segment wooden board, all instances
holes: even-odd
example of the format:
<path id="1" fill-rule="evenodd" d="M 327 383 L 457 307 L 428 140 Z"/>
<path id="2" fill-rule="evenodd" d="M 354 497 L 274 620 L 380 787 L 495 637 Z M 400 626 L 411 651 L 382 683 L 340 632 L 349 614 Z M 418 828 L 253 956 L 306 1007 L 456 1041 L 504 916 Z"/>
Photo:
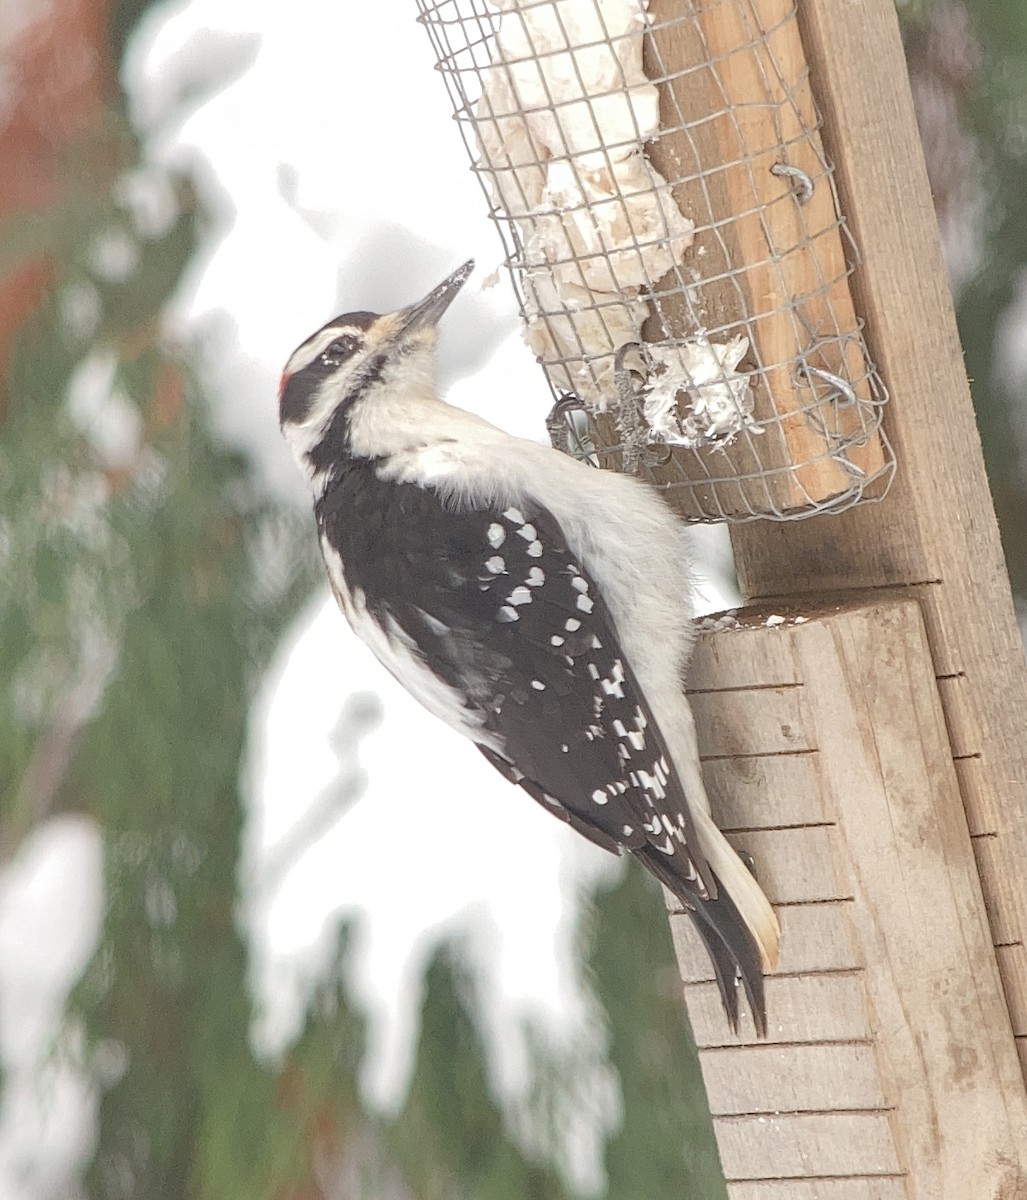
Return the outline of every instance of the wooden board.
<path id="1" fill-rule="evenodd" d="M 791 1180 L 783 1181 L 759 1181 L 751 1184 L 741 1183 L 732 1188 L 732 1200 L 908 1200 L 903 1176 L 878 1176 L 872 1178 L 856 1179 L 849 1178 L 821 1179 L 812 1182 Z"/>
<path id="2" fill-rule="evenodd" d="M 738 1038 L 727 1028 L 709 963 L 685 913 L 672 913 L 671 922 L 731 1200 L 868 1200 L 1011 1200 L 1027 1190 L 1027 1095 L 992 944 L 971 839 L 964 815 L 921 612 L 915 598 L 872 597 L 863 603 L 834 604 L 768 626 L 772 608 L 741 612 L 737 627 L 701 634 L 690 683 L 691 700 L 703 717 L 704 769 L 719 822 L 725 762 L 744 763 L 750 785 L 730 799 L 732 841 L 752 854 L 761 883 L 778 909 L 782 927 L 781 969 L 767 980 L 768 1038 L 758 1041 L 747 1018 Z M 785 799 L 761 793 L 783 780 L 808 794 Z M 1017 1028 L 1027 1022 L 1027 995 L 1021 992 L 1012 1016 Z M 794 759 L 805 764 L 801 773 L 779 776 L 775 764 Z M 1021 947 L 1008 947 L 1015 971 L 1023 970 Z M 783 726 L 802 751 L 781 749 Z"/>
<path id="3" fill-rule="evenodd" d="M 795 369 L 798 355 L 808 352 L 809 365 L 849 380 L 862 400 L 871 400 L 855 311 L 847 282 L 848 266 L 829 174 L 817 131 L 818 120 L 792 0 L 698 0 L 687 20 L 676 0 L 652 0 L 645 61 L 648 77 L 660 81 L 662 133 L 646 148 L 652 162 L 672 184 L 676 201 L 697 226 L 696 240 L 683 267 L 693 281 L 687 305 L 680 294 L 681 276 L 673 271 L 655 288 L 656 315 L 644 331 L 652 339 L 694 333 L 694 311 L 715 342 L 742 333 L 750 339 L 750 364 L 764 371 L 756 393 L 755 419 L 762 423 L 759 437 L 743 432 L 730 447 L 674 452 L 667 464 L 651 472 L 657 482 L 693 481 L 675 497 L 687 515 L 787 511 L 849 492 L 853 477 L 830 452 L 839 439 L 851 438 L 861 430 L 859 410 L 823 404 L 809 417 L 816 391 Z M 869 477 L 881 468 L 885 457 L 875 434 L 849 452 L 848 459 Z M 789 179 L 771 172 L 778 165 L 801 168 L 815 184 L 811 197 L 800 206 Z"/>
<path id="4" fill-rule="evenodd" d="M 885 424 L 900 464 L 895 484 L 886 500 L 822 520 L 735 528 L 732 533 L 742 590 L 752 599 L 896 586 L 916 595 L 923 609 L 967 815 L 996 946 L 1027 945 L 1027 671 L 988 488 L 908 85 L 893 0 L 804 0 L 799 15 L 814 88 L 825 118 L 824 141 L 836 169 L 840 196 L 865 260 L 852 281 L 858 310 L 867 318 L 867 340 L 892 393 Z M 1002 955 L 999 963 L 1011 1009 L 1027 987 L 1022 971 L 1023 956 Z"/>

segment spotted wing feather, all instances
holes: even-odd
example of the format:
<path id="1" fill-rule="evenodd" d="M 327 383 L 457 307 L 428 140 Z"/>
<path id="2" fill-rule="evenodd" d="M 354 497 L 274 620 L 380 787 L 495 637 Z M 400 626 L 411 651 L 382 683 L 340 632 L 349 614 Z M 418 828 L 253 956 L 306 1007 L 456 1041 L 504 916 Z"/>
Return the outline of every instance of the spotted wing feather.
<path id="1" fill-rule="evenodd" d="M 454 720 L 439 705 L 438 711 L 476 741 L 491 763 L 540 803 L 601 847 L 631 850 L 688 908 L 709 948 L 731 1021 L 737 1020 L 735 981 L 740 967 L 756 1014 L 763 1012 L 760 959 L 737 912 L 702 857 L 682 790 L 660 731 L 620 646 L 615 625 L 595 584 L 572 551 L 556 519 L 543 507 L 522 502 L 478 507 L 449 505 L 430 488 L 382 482 L 371 465 L 353 470 L 316 505 L 322 537 L 354 571 L 345 582 L 382 630 L 400 630 L 441 684 L 466 700 L 463 716 Z M 407 684 L 399 661 L 387 664 Z"/>

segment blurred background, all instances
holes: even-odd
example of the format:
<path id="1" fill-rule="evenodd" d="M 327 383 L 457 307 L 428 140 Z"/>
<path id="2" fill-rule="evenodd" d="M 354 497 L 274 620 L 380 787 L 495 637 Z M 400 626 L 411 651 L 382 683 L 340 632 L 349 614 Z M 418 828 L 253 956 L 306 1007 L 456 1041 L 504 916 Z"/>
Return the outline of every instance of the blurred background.
<path id="1" fill-rule="evenodd" d="M 308 501 L 276 428 L 277 373 L 295 345 L 340 308 L 388 309 L 414 300 L 472 254 L 479 268 L 445 322 L 440 354 L 450 397 L 517 433 L 541 438 L 550 396 L 517 331 L 512 293 L 412 0 L 235 4 L 233 0 L 0 0 L 0 1200 L 100 1199 L 565 1200 L 724 1196 L 658 889 L 551 820 L 398 690 L 349 634 L 321 582 Z M 995 503 L 1020 613 L 1027 603 L 1027 12 L 1021 0 L 909 0 L 898 9 Z M 737 601 L 723 536 L 703 533 L 706 609 Z"/>

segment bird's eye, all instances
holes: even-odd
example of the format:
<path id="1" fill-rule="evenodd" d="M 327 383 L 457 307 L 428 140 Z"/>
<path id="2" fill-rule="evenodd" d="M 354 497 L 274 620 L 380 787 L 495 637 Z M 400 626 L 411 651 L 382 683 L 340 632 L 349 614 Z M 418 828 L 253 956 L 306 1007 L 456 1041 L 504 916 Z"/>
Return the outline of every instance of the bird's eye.
<path id="1" fill-rule="evenodd" d="M 322 364 L 328 367 L 337 367 L 353 355 L 361 346 L 361 340 L 353 334 L 344 334 L 332 341 L 319 357 Z"/>

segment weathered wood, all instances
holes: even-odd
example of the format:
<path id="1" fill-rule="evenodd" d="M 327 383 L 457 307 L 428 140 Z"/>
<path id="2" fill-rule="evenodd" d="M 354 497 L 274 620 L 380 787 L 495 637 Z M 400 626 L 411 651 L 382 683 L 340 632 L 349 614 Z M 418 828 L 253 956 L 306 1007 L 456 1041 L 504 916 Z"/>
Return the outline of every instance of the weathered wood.
<path id="1" fill-rule="evenodd" d="M 738 1182 L 731 1189 L 732 1200 L 907 1200 L 908 1196 L 904 1176 L 881 1176 L 874 1178 L 854 1178 L 818 1179 L 814 1181 L 789 1180 L 783 1181 L 759 1181 L 752 1183 Z"/>
<path id="2" fill-rule="evenodd" d="M 828 825 L 767 830 L 755 830 L 736 833 L 732 839 L 735 845 L 762 863 L 759 876 L 771 888 L 781 904 L 800 904 L 841 899 L 847 894 L 832 866 L 834 829 Z"/>
<path id="3" fill-rule="evenodd" d="M 761 1101 L 769 1112 L 860 1110 L 884 1110 L 887 1105 L 873 1048 L 868 1042 L 837 1043 L 827 1042 L 782 1046 L 769 1042 L 745 1048 L 745 1065 L 737 1071 L 739 1050 L 734 1047 L 710 1048 L 702 1057 L 710 1111 L 715 1116 L 753 1114 L 748 1072 L 754 1068 L 762 1077 Z"/>
<path id="4" fill-rule="evenodd" d="M 837 187 L 865 261 L 853 280 L 858 311 L 867 319 L 866 338 L 893 396 L 885 421 L 900 464 L 895 484 L 886 500 L 821 521 L 739 527 L 732 531 L 741 586 L 754 599 L 893 585 L 909 588 L 922 603 L 953 752 L 959 757 L 963 799 L 972 832 L 994 835 L 975 847 L 995 944 L 1027 942 L 1027 673 L 983 464 L 905 69 L 893 0 L 803 0 L 798 12 L 817 99 L 825 118 L 824 141 L 837 169 Z M 1004 955 L 999 962 L 1011 1008 L 1024 982 L 1008 972 L 1012 961 Z"/>
<path id="5" fill-rule="evenodd" d="M 737 627 L 701 634 L 692 701 L 718 729 L 706 746 L 744 746 L 744 759 L 713 758 L 704 764 L 718 821 L 725 763 L 756 764 L 750 777 L 773 783 L 772 764 L 793 758 L 805 765 L 789 782 L 810 794 L 768 807 L 754 785 L 732 798 L 733 843 L 752 854 L 758 874 L 782 921 L 781 970 L 767 980 L 768 1038 L 759 1042 L 747 1016 L 737 1037 L 728 1028 L 705 955 L 684 913 L 670 918 L 731 1200 L 783 1200 L 805 1195 L 843 1200 L 879 1196 L 918 1200 L 1010 1200 L 1027 1186 L 1027 1101 L 1020 1064 L 1027 1014 L 1027 987 L 1015 993 L 1010 1025 L 975 863 L 996 839 L 971 838 L 966 823 L 921 612 L 917 599 L 876 595 L 767 625 L 768 610 L 739 613 Z M 781 754 L 781 720 L 805 722 L 793 738 L 807 748 L 801 755 Z M 1008 974 L 1026 978 L 1023 946 L 1010 945 L 999 953 Z M 797 815 L 792 825 L 768 823 L 768 812 Z M 755 681 L 788 678 L 785 687 L 762 687 Z M 815 1181 L 829 1190 L 799 1190 L 799 1181 Z"/>
<path id="6" fill-rule="evenodd" d="M 683 20 L 678 0 L 653 0 L 644 63 L 661 91 L 661 135 L 647 147 L 652 162 L 674 186 L 675 200 L 698 227 L 689 263 L 698 279 L 687 306 L 680 293 L 680 275 L 673 271 L 653 290 L 658 315 L 645 328 L 651 338 L 695 333 L 693 308 L 715 342 L 742 333 L 749 337 L 751 362 L 763 368 L 765 382 L 756 388 L 755 418 L 765 424 L 763 437 L 740 436 L 731 446 L 674 454 L 668 464 L 651 472 L 658 482 L 691 479 L 695 486 L 673 494 L 688 515 L 794 509 L 850 491 L 852 477 L 832 454 L 828 437 L 847 438 L 861 430 L 859 409 L 820 405 L 815 421 L 806 420 L 816 392 L 794 367 L 804 352 L 811 366 L 850 380 L 863 400 L 871 399 L 847 275 L 846 258 L 795 13 L 795 0 L 696 0 L 693 16 Z M 850 457 L 867 475 L 878 471 L 885 460 L 876 434 L 851 450 Z M 807 203 L 798 205 L 790 181 L 770 171 L 779 164 L 803 169 L 816 185 Z M 726 477 L 729 463 L 735 478 L 707 486 L 707 476 Z"/>
<path id="7" fill-rule="evenodd" d="M 735 688 L 782 687 L 801 683 L 801 674 L 795 661 L 790 639 L 764 636 L 764 629 L 780 630 L 787 624 L 788 618 L 768 626 L 740 625 L 732 616 L 717 620 L 710 618 L 710 625 L 723 625 L 732 628 L 732 637 L 723 639 L 708 635 L 700 638 L 694 649 L 688 672 L 689 689 L 696 692 L 723 690 Z M 753 673 L 758 670 L 766 673 L 764 678 L 756 678 Z M 781 617 L 781 612 L 770 614 L 770 618 Z M 807 604 L 798 617 L 803 620 Z"/>
<path id="8" fill-rule="evenodd" d="M 901 1171 L 887 1112 L 855 1113 L 803 1113 L 718 1119 L 718 1144 L 726 1177 L 730 1180 L 763 1179 L 767 1161 L 778 1163 L 783 1177 L 897 1174 Z M 966 1200 L 973 1192 L 959 1192 L 960 1200 Z M 938 1198 L 946 1193 L 938 1192 L 931 1195 Z"/>
<path id="9" fill-rule="evenodd" d="M 807 740 L 808 721 L 802 709 L 804 697 L 801 687 L 762 688 L 758 691 L 722 691 L 711 697 L 698 693 L 692 695 L 691 700 L 697 729 L 700 751 L 704 756 L 735 756 L 753 753 L 752 747 L 759 744 L 765 753 L 800 753 L 812 749 Z"/>
<path id="10" fill-rule="evenodd" d="M 781 930 L 781 954 L 775 980 L 798 974 L 804 975 L 852 972 L 863 966 L 857 947 L 849 936 L 846 912 L 847 901 L 843 899 L 830 903 L 814 903 L 779 906 L 777 912 Z M 684 983 L 711 982 L 714 977 L 709 957 L 704 951 L 691 919 L 682 912 L 670 911 L 671 931 Z M 667 893 L 668 904 L 674 910 L 674 897 Z M 714 810 L 720 813 L 719 805 L 714 801 Z"/>
<path id="11" fill-rule="evenodd" d="M 1019 1037 L 1027 1036 L 1027 947 L 1019 944 L 997 947 L 996 953 L 1001 973 L 1015 985 L 1007 991 L 1010 1019 L 1014 1033 Z"/>
<path id="12" fill-rule="evenodd" d="M 955 757 L 954 760 L 971 835 L 994 834 L 999 818 L 994 803 L 988 766 L 977 753 L 966 757 Z"/>
<path id="13" fill-rule="evenodd" d="M 766 982 L 768 1021 L 768 1042 L 786 1044 L 862 1042 L 871 1040 L 871 1025 L 865 1002 L 865 985 L 860 972 L 834 972 L 819 974 L 811 972 L 800 976 L 770 976 Z M 760 1088 L 763 1081 L 750 1066 L 748 1058 L 741 1058 L 741 1045 L 759 1045 L 750 1020 L 743 1020 L 738 1036 L 727 1026 L 716 985 L 700 983 L 686 986 L 685 995 L 696 1044 L 702 1049 L 713 1047 L 733 1047 L 739 1052 L 738 1070 L 744 1060 L 752 1091 L 751 1112 L 775 1111 L 774 1106 L 762 1100 Z M 764 1165 L 772 1175 L 773 1160 Z"/>
<path id="14" fill-rule="evenodd" d="M 723 829 L 742 830 L 750 827 L 746 823 L 756 818 L 761 828 L 820 824 L 824 821 L 823 796 L 817 780 L 814 751 L 785 754 L 708 759 L 705 771 L 707 790 L 716 799 Z M 708 709 L 715 699 L 709 696 Z"/>

